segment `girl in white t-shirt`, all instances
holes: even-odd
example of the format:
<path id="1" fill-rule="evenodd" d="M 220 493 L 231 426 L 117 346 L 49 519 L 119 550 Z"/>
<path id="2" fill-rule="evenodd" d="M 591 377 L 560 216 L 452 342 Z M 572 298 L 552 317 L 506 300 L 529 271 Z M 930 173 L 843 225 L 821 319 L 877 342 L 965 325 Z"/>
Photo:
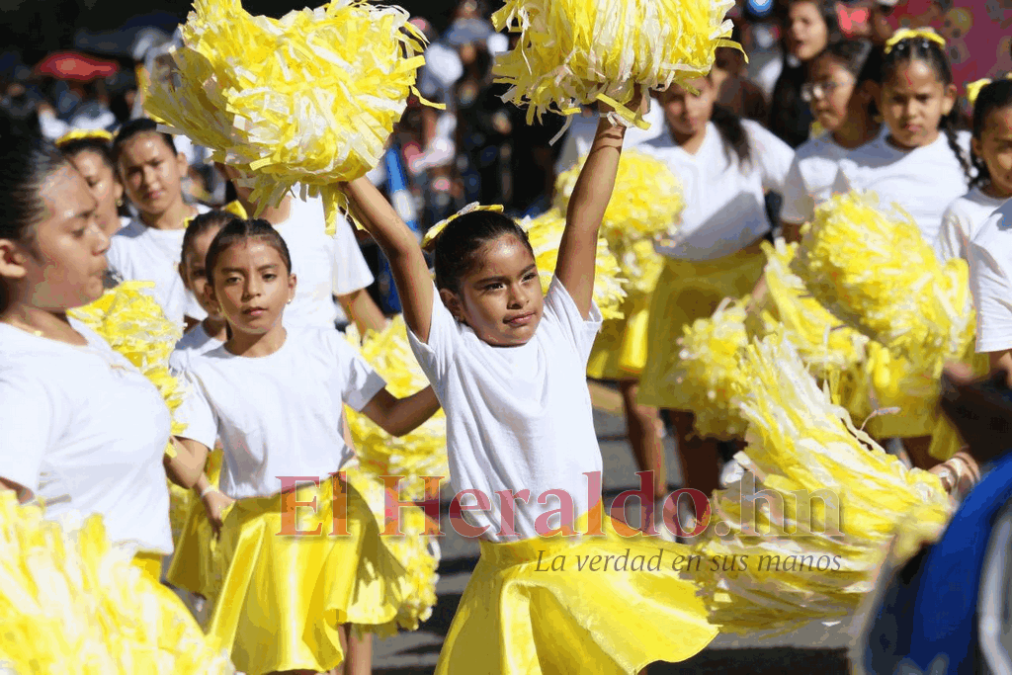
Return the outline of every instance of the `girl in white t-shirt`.
<path id="1" fill-rule="evenodd" d="M 854 189 L 875 191 L 883 205 L 895 203 L 911 214 L 929 245 L 933 246 L 940 230 L 943 214 L 950 203 L 967 192 L 971 171 L 967 156 L 970 134 L 956 131 L 957 114 L 954 108 L 956 92 L 942 37 L 928 30 L 900 34 L 885 45 L 882 66 L 882 81 L 878 107 L 889 132 L 852 151 L 842 160 L 834 186 L 834 192 L 844 193 Z"/>
<path id="2" fill-rule="evenodd" d="M 937 253 L 944 260 L 955 257 L 968 259 L 968 242 L 973 240 L 995 210 L 1012 197 L 1012 140 L 1008 121 L 1012 118 L 1012 81 L 1005 79 L 984 85 L 974 99 L 972 149 L 971 158 L 976 171 L 970 192 L 951 204 L 943 217 L 942 227 L 936 246 Z"/>
<path id="3" fill-rule="evenodd" d="M 784 186 L 782 216 L 784 237 L 789 241 L 799 241 L 801 226 L 813 218 L 815 206 L 830 198 L 840 162 L 850 150 L 865 144 L 878 135 L 881 125 L 875 121 L 874 97 L 879 76 L 880 62 L 879 51 L 868 42 L 844 40 L 831 44 L 811 62 L 808 80 L 802 88 L 802 96 L 809 103 L 818 122 L 825 132 L 810 139 L 798 147 Z"/>
<path id="4" fill-rule="evenodd" d="M 227 570 L 208 630 L 230 649 L 234 666 L 250 675 L 295 670 L 315 673 L 335 668 L 346 660 L 347 624 L 385 630 L 392 629 L 404 594 L 405 573 L 380 540 L 377 524 L 364 500 L 337 473 L 353 454 L 343 439 L 343 404 L 360 411 L 393 436 L 410 432 L 439 409 L 431 387 L 402 400 L 388 393 L 383 380 L 334 328 L 287 328 L 283 323 L 284 308 L 295 297 L 296 279 L 286 243 L 265 220 L 233 220 L 222 228 L 211 243 L 206 260 L 213 298 L 227 322 L 228 340 L 219 348 L 182 362 L 189 391 L 176 416 L 186 427 L 181 439 L 190 471 L 198 473 L 216 439 L 221 439 L 225 458 L 219 490 L 235 501 L 223 519 L 219 548 Z M 319 513 L 307 526 L 294 518 L 296 504 L 313 502 Z"/>
<path id="5" fill-rule="evenodd" d="M 709 317 L 726 297 L 738 298 L 760 288 L 760 281 L 766 261 L 760 242 L 772 231 L 763 200 L 765 191 L 781 193 L 794 153 L 789 146 L 753 121 L 741 120 L 715 104 L 717 92 L 709 76 L 691 81 L 698 94 L 676 86 L 658 96 L 667 121 L 662 135 L 639 146 L 665 162 L 682 183 L 686 206 L 668 241 L 655 247 L 667 260 L 651 297 L 647 359 L 640 381 L 639 403 L 668 410 L 676 436 L 684 484 L 709 496 L 720 484 L 719 440 L 695 434 L 693 413 L 677 409 L 681 403 L 676 395 L 673 371 L 678 367 L 680 348 L 677 342 L 686 327 L 698 319 Z M 682 500 L 683 509 L 689 507 L 689 500 Z"/>
<path id="6" fill-rule="evenodd" d="M 585 372 L 589 354 L 602 318 L 593 302 L 594 260 L 600 225 L 613 188 L 624 132 L 602 116 L 592 149 L 573 192 L 553 280 L 544 297 L 532 249 L 524 230 L 512 219 L 485 209 L 462 215 L 433 232 L 435 286 L 419 242 L 384 198 L 363 178 L 345 187 L 355 213 L 391 261 L 413 351 L 445 407 L 451 485 L 457 495 L 451 507 L 452 526 L 464 536 L 480 537 L 481 555 L 445 640 L 435 673 L 634 672 L 655 660 L 680 661 L 698 653 L 715 635 L 693 586 L 670 569 L 675 556 L 688 549 L 643 535 L 624 540 L 612 529 L 632 530 L 604 516 L 600 495 L 601 453 L 597 442 Z M 603 571 L 602 560 L 640 560 Z M 643 565 L 651 555 L 659 565 Z"/>
<path id="7" fill-rule="evenodd" d="M 170 431 L 170 415 L 158 391 L 143 375 L 96 334 L 67 315 L 68 310 L 91 303 L 102 295 L 109 240 L 97 219 L 97 203 L 80 173 L 51 145 L 35 140 L 4 139 L 0 159 L 4 169 L 0 174 L 0 402 L 0 490 L 11 489 L 44 502 L 46 518 L 58 518 L 70 512 L 102 515 L 109 539 L 137 551 L 136 563 L 158 580 L 162 556 L 172 553 L 168 494 L 163 458 Z"/>

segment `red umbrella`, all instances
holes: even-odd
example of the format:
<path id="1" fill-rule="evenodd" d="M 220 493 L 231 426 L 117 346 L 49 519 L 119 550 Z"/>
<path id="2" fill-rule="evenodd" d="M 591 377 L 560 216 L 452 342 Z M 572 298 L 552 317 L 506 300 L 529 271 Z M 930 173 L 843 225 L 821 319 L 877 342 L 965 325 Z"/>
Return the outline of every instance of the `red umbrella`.
<path id="1" fill-rule="evenodd" d="M 52 76 L 59 79 L 83 81 L 88 81 L 113 75 L 119 70 L 119 66 L 114 62 L 101 60 L 76 52 L 60 52 L 51 54 L 36 65 L 36 73 Z"/>

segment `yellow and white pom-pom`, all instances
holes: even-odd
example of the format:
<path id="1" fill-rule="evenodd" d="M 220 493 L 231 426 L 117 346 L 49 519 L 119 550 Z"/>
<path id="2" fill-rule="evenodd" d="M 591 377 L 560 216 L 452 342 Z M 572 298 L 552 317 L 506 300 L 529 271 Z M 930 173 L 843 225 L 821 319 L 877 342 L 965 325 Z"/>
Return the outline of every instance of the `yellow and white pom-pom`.
<path id="1" fill-rule="evenodd" d="M 225 651 L 217 649 L 202 632 L 187 609 L 174 594 L 131 563 L 132 551 L 110 547 L 100 516 L 91 516 L 77 529 L 44 520 L 39 506 L 19 506 L 12 492 L 0 493 L 0 672 L 39 675 L 134 673 L 173 675 L 208 675 L 234 672 Z"/>
<path id="2" fill-rule="evenodd" d="M 509 0 L 493 17 L 495 27 L 521 33 L 517 47 L 498 59 L 493 71 L 498 81 L 513 85 L 503 99 L 527 108 L 528 125 L 548 111 L 572 116 L 584 105 L 600 101 L 616 108 L 616 119 L 630 125 L 635 115 L 624 106 L 633 99 L 635 85 L 658 90 L 706 75 L 712 67 L 717 46 L 739 47 L 730 38 L 733 26 L 725 17 L 734 0 Z"/>
<path id="3" fill-rule="evenodd" d="M 789 244 L 779 238 L 774 245 L 763 242 L 763 248 L 768 260 L 764 273 L 767 286 L 765 301 L 757 313 L 762 326 L 753 333 L 758 338 L 774 332 L 782 332 L 792 342 L 811 373 L 819 379 L 828 379 L 834 373 L 849 369 L 864 361 L 868 338 L 843 324 L 831 314 L 812 296 L 799 277 L 790 271 L 790 265 L 797 249 L 797 244 Z"/>
<path id="4" fill-rule="evenodd" d="M 335 232 L 337 209 L 346 199 L 334 185 L 361 177 L 380 162 L 388 138 L 415 90 L 416 72 L 423 63 L 424 36 L 409 22 L 409 13 L 398 7 L 380 7 L 364 0 L 334 0 L 321 7 L 290 12 L 280 19 L 249 15 L 237 0 L 197 0 L 182 30 L 183 47 L 170 52 L 174 63 L 170 73 L 155 74 L 145 96 L 145 109 L 152 117 L 213 151 L 213 159 L 242 170 L 259 209 L 278 204 L 297 182 L 303 184 L 303 194 L 323 196 L 329 233 Z"/>
<path id="5" fill-rule="evenodd" d="M 526 219 L 519 225 L 527 231 L 535 257 L 543 292 L 547 292 L 555 272 L 561 242 L 566 223 L 565 214 L 553 208 L 534 219 Z M 622 318 L 622 305 L 627 295 L 625 290 L 626 280 L 622 273 L 619 262 L 604 240 L 598 240 L 597 247 L 593 299 L 605 320 Z"/>
<path id="6" fill-rule="evenodd" d="M 667 383 L 679 402 L 674 408 L 693 412 L 695 416 L 694 431 L 703 436 L 727 440 L 740 437 L 745 430 L 746 424 L 738 409 L 737 400 L 746 392 L 747 384 L 741 368 L 741 359 L 747 345 L 744 300 L 740 300 L 728 306 L 728 300 L 721 304 L 711 317 L 697 320 L 685 329 L 684 336 L 679 339 L 680 349 L 676 368 L 672 371 L 673 381 Z"/>
<path id="7" fill-rule="evenodd" d="M 742 483 L 717 493 L 713 502 L 716 518 L 697 550 L 708 561 L 713 556 L 748 556 L 735 573 L 728 567 L 715 572 L 705 564 L 696 578 L 703 581 L 713 621 L 727 631 L 790 630 L 813 620 L 838 620 L 851 615 L 870 586 L 891 537 L 914 522 L 926 538 L 939 537 L 954 507 L 936 475 L 906 467 L 853 425 L 845 409 L 832 405 L 805 366 L 794 347 L 779 335 L 773 335 L 749 347 L 742 364 L 750 385 L 740 408 L 749 425 L 747 449 L 735 457 L 756 480 L 756 490 L 774 491 L 784 498 L 752 501 L 748 475 Z"/>
<path id="8" fill-rule="evenodd" d="M 791 266 L 821 303 L 840 319 L 915 363 L 921 369 L 940 373 L 944 360 L 962 354 L 969 335 L 968 327 L 972 322 L 972 304 L 968 287 L 966 262 L 955 258 L 943 267 L 910 216 L 896 205 L 891 210 L 881 209 L 874 193 L 853 192 L 836 196 L 816 209 L 816 218 L 807 228 Z"/>
<path id="9" fill-rule="evenodd" d="M 424 476 L 448 477 L 449 473 L 446 446 L 446 419 L 442 409 L 418 428 L 402 437 L 392 437 L 361 413 L 347 409 L 347 418 L 359 459 L 358 466 L 348 470 L 348 479 L 362 494 L 379 522 L 383 522 L 385 510 L 385 491 L 381 476 L 402 476 L 400 501 L 424 499 Z M 420 507 L 401 508 L 402 536 L 384 537 L 384 541 L 407 571 L 412 596 L 402 605 L 398 623 L 412 630 L 429 617 L 436 602 L 436 571 L 439 561 L 438 545 L 434 537 L 425 535 L 426 516 Z M 407 397 L 427 387 L 429 383 L 411 351 L 402 315 L 396 315 L 382 332 L 368 331 L 363 339 L 354 326 L 348 328 L 347 338 L 387 382 L 387 388 L 394 396 Z"/>

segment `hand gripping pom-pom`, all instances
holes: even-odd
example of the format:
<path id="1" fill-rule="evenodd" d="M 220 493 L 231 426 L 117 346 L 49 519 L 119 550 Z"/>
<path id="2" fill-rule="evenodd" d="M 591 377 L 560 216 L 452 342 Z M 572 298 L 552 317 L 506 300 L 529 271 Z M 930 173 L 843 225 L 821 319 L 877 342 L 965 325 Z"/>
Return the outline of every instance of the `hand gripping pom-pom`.
<path id="1" fill-rule="evenodd" d="M 416 72 L 423 62 L 424 37 L 408 21 L 409 15 L 401 8 L 375 6 L 364 0 L 335 0 L 322 7 L 291 12 L 278 20 L 246 13 L 237 0 L 197 0 L 182 32 L 183 46 L 171 52 L 173 64 L 169 72 L 155 73 L 146 93 L 145 108 L 153 118 L 213 151 L 213 159 L 233 166 L 248 175 L 258 216 L 267 205 L 276 205 L 299 182 L 307 194 L 323 197 L 329 234 L 336 231 L 337 211 L 347 201 L 337 184 L 357 179 L 377 165 L 385 150 L 385 143 L 415 90 Z"/>

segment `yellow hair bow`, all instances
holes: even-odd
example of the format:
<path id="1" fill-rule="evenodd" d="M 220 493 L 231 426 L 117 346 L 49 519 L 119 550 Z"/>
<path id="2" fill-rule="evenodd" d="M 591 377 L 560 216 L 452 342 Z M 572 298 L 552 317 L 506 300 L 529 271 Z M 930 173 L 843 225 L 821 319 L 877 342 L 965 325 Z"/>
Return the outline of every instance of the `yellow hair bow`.
<path id="1" fill-rule="evenodd" d="M 235 200 L 222 207 L 223 211 L 230 213 L 242 219 L 247 219 L 248 215 L 245 209 L 238 200 Z"/>
<path id="2" fill-rule="evenodd" d="M 906 40 L 917 39 L 922 39 L 934 42 L 943 48 L 947 45 L 945 39 L 930 28 L 925 28 L 913 29 L 903 28 L 896 31 L 885 44 L 884 53 L 889 54 L 897 44 Z"/>
<path id="3" fill-rule="evenodd" d="M 72 142 L 80 140 L 100 140 L 106 142 L 111 143 L 113 139 L 113 135 L 109 132 L 104 130 L 96 130 L 76 129 L 67 133 L 56 141 L 56 146 L 61 147 Z"/>
<path id="4" fill-rule="evenodd" d="M 966 96 L 971 106 L 975 106 L 978 97 L 983 88 L 994 82 L 990 78 L 985 78 L 966 84 Z M 1012 80 L 1012 72 L 1006 74 L 1005 79 Z"/>
<path id="5" fill-rule="evenodd" d="M 448 224 L 461 216 L 471 213 L 481 211 L 485 211 L 497 213 L 503 213 L 504 209 L 503 205 L 494 205 L 482 206 L 480 203 L 476 202 L 468 205 L 455 214 L 431 227 L 424 235 L 421 245 L 424 251 L 431 252 L 434 248 L 436 240 Z"/>

